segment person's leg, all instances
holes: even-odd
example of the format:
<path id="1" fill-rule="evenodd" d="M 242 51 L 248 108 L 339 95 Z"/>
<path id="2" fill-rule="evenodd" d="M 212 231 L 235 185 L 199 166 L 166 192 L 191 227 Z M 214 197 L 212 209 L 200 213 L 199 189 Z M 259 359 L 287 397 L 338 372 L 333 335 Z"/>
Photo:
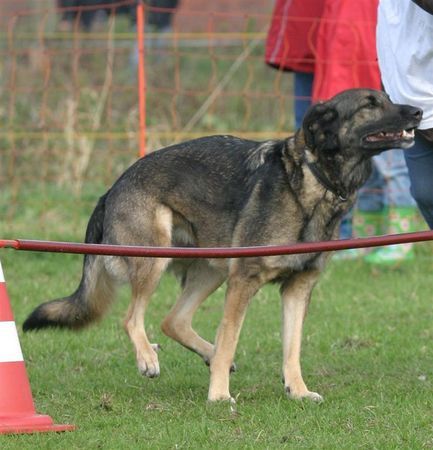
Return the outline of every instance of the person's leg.
<path id="1" fill-rule="evenodd" d="M 344 218 L 340 227 L 340 238 L 347 238 L 352 236 L 361 237 L 375 236 L 383 233 L 384 211 L 384 202 L 383 195 L 384 179 L 373 163 L 373 170 L 371 175 L 363 187 L 360 191 L 356 205 L 350 218 L 352 221 L 350 229 L 345 222 L 347 217 Z M 340 259 L 353 259 L 361 257 L 367 253 L 370 249 L 351 249 L 349 253 L 345 254 L 341 254 Z M 353 224 L 353 232 L 352 229 L 352 222 Z"/>
<path id="2" fill-rule="evenodd" d="M 413 197 L 417 203 L 420 210 L 430 229 L 433 229 L 433 179 L 432 175 L 433 171 L 433 143 L 428 141 L 417 133 L 415 145 L 410 149 L 404 151 L 404 154 L 409 172 L 409 176 L 411 185 L 410 190 Z"/>
<path id="3" fill-rule="evenodd" d="M 384 232 L 385 205 L 384 192 L 386 183 L 384 178 L 378 169 L 373 158 L 373 169 L 372 173 L 367 181 L 359 192 L 354 219 L 355 236 L 360 237 L 364 237 L 380 235 Z"/>
<path id="4" fill-rule="evenodd" d="M 311 104 L 311 99 L 313 82 L 314 76 L 312 73 L 308 73 L 294 72 L 294 94 L 295 98 L 294 103 L 295 125 L 296 129 L 299 129 L 302 125 L 303 119 L 305 114 L 307 110 Z"/>
<path id="5" fill-rule="evenodd" d="M 376 156 L 373 159 L 373 169 L 371 174 L 367 181 L 361 189 L 358 196 L 357 205 L 358 210 L 363 213 L 378 213 L 382 212 L 385 206 L 384 190 L 385 188 L 385 180 L 376 163 Z"/>
<path id="6" fill-rule="evenodd" d="M 76 0 L 57 0 L 57 7 L 61 13 L 60 21 L 58 25 L 59 31 L 72 31 L 77 13 L 77 10 L 68 10 L 64 11 L 63 8 L 68 8 L 72 7 L 77 6 Z"/>
<path id="7" fill-rule="evenodd" d="M 386 183 L 385 188 L 385 198 L 387 206 L 387 228 L 386 232 L 390 234 L 396 234 L 413 231 L 415 229 L 416 215 L 417 214 L 415 202 L 410 194 L 410 186 L 408 170 L 402 150 L 397 149 L 385 152 L 375 157 L 375 162 Z M 372 264 L 381 265 L 393 265 L 400 262 L 413 259 L 414 255 L 413 245 L 411 243 L 398 245 L 391 245 L 377 248 L 366 257 L 366 261 Z"/>
<path id="8" fill-rule="evenodd" d="M 380 172 L 386 181 L 386 188 L 385 198 L 388 206 L 392 207 L 411 208 L 415 207 L 415 202 L 410 193 L 410 182 L 408 168 L 406 164 L 403 150 L 396 149 L 385 152 L 374 157 L 375 161 Z"/>

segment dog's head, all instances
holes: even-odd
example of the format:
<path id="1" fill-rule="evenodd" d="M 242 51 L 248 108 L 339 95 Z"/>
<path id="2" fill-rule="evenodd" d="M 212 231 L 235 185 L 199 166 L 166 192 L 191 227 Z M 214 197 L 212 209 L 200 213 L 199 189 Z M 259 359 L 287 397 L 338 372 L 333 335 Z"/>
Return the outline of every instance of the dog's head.
<path id="1" fill-rule="evenodd" d="M 308 110 L 303 122 L 303 132 L 306 145 L 315 153 L 331 156 L 341 152 L 361 152 L 368 157 L 386 150 L 396 148 L 410 148 L 414 143 L 414 130 L 419 124 L 422 117 L 422 110 L 413 106 L 394 104 L 384 92 L 367 89 L 351 89 L 343 92 L 325 102 L 314 105 Z"/>

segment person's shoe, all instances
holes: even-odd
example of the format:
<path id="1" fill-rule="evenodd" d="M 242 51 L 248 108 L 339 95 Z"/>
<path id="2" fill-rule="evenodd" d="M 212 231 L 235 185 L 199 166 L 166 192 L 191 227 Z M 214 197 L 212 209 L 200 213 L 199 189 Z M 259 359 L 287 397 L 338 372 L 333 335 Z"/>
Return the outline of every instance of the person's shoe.
<path id="1" fill-rule="evenodd" d="M 371 211 L 365 211 L 357 210 L 354 216 L 354 229 L 356 237 L 366 237 L 373 236 L 382 235 L 386 226 L 387 210 Z"/>
<path id="2" fill-rule="evenodd" d="M 366 255 L 364 259 L 367 263 L 374 265 L 389 266 L 397 265 L 403 262 L 412 260 L 415 258 L 415 254 L 412 243 L 408 243 L 404 244 L 396 244 L 378 248 Z M 388 230 L 389 234 L 395 234 L 411 232 L 416 228 L 416 208 L 410 207 L 390 207 L 388 214 Z"/>
<path id="3" fill-rule="evenodd" d="M 415 257 L 415 253 L 413 247 L 413 245 L 409 243 L 410 244 L 396 244 L 383 247 L 375 249 L 364 257 L 364 259 L 368 264 L 380 266 L 392 266 L 397 265 L 401 263 L 413 260 Z"/>
<path id="4" fill-rule="evenodd" d="M 364 253 L 363 250 L 365 249 L 343 249 L 345 250 L 340 250 L 335 252 L 333 256 L 333 260 L 341 261 L 345 261 L 358 259 L 362 257 Z"/>
<path id="5" fill-rule="evenodd" d="M 354 226 L 355 236 L 360 238 L 367 237 L 375 236 L 384 234 L 385 224 L 386 226 L 387 210 L 385 209 L 377 211 L 365 211 L 357 210 L 354 216 Z M 366 255 L 372 250 L 369 248 L 360 248 L 356 249 L 358 258 Z"/>

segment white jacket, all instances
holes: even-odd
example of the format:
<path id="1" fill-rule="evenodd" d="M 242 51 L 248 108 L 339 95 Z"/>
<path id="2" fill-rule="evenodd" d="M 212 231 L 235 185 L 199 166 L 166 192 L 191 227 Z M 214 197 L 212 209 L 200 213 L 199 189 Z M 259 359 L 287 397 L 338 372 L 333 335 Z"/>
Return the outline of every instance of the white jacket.
<path id="1" fill-rule="evenodd" d="M 380 0 L 378 12 L 377 37 L 377 51 L 382 80 L 385 90 L 393 102 L 413 105 L 422 108 L 424 112 L 423 119 L 419 128 L 424 129 L 433 128 L 433 16 L 425 11 L 410 0 Z"/>

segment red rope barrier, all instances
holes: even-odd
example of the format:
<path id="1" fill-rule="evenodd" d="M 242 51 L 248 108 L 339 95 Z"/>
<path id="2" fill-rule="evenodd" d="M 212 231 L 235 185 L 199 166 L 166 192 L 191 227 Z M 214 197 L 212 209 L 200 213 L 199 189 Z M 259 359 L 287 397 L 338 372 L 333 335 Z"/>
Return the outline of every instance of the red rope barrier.
<path id="1" fill-rule="evenodd" d="M 433 230 L 420 232 L 352 239 L 327 241 L 311 242 L 274 246 L 236 247 L 222 248 L 194 248 L 172 247 L 153 247 L 95 244 L 89 244 L 66 242 L 15 239 L 11 240 L 0 240 L 0 248 L 11 248 L 16 250 L 63 253 L 142 257 L 185 258 L 225 258 L 270 256 L 319 252 L 339 250 L 354 248 L 364 248 L 395 244 L 412 243 L 433 240 Z"/>

